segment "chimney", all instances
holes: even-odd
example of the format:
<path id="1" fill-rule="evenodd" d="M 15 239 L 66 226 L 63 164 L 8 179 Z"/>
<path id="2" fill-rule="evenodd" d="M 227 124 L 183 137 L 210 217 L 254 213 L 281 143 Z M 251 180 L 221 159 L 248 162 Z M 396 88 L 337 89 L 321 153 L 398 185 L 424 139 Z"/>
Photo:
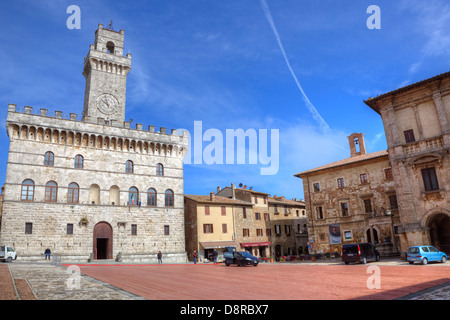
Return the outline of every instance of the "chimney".
<path id="1" fill-rule="evenodd" d="M 232 194 L 232 199 L 235 199 L 235 187 L 234 183 L 231 184 Z"/>
<path id="2" fill-rule="evenodd" d="M 348 136 L 348 137 L 350 148 L 351 157 L 362 155 L 366 154 L 366 152 L 364 140 L 364 134 L 362 133 L 353 133 L 352 135 Z"/>
<path id="3" fill-rule="evenodd" d="M 221 187 L 219 185 L 217 188 L 217 192 L 218 194 L 221 190 Z"/>
<path id="4" fill-rule="evenodd" d="M 215 200 L 215 193 L 214 192 L 210 192 L 210 200 L 213 201 Z"/>

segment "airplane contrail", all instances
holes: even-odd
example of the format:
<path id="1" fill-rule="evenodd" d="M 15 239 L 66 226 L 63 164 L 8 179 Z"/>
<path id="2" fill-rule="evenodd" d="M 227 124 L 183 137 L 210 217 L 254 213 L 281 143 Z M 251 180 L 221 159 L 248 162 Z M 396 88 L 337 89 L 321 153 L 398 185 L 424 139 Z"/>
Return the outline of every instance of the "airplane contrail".
<path id="1" fill-rule="evenodd" d="M 302 95 L 308 109 L 312 115 L 314 119 L 318 122 L 320 126 L 324 131 L 328 131 L 330 128 L 328 124 L 325 121 L 311 102 L 304 91 L 291 66 L 278 33 L 275 25 L 269 8 L 265 0 L 261 0 L 261 4 L 266 17 L 273 31 L 288 68 L 296 83 Z"/>

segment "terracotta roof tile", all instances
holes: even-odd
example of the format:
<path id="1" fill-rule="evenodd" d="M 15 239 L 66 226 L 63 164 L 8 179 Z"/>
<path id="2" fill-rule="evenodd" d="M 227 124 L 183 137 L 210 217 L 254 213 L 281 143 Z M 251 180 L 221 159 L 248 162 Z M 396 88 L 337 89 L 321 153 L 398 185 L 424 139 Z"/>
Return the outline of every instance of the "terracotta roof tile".
<path id="1" fill-rule="evenodd" d="M 269 204 L 280 204 L 287 205 L 304 206 L 306 202 L 302 201 L 298 201 L 286 199 L 285 198 L 281 199 L 279 197 L 275 198 L 273 197 L 269 197 L 268 200 Z"/>
<path id="2" fill-rule="evenodd" d="M 204 203 L 225 204 L 229 204 L 244 205 L 253 206 L 253 204 L 249 202 L 236 199 L 233 199 L 225 197 L 215 195 L 213 198 L 213 202 L 210 195 L 190 195 L 184 194 L 185 197 L 197 202 Z"/>
<path id="3" fill-rule="evenodd" d="M 376 97 L 372 98 L 369 97 L 368 99 L 364 101 L 364 103 L 373 109 L 378 113 L 380 113 L 379 110 L 375 109 L 376 107 L 376 101 L 377 101 L 385 97 L 405 91 L 415 88 L 433 81 L 445 78 L 450 76 L 450 72 L 446 72 L 424 80 L 405 86 L 380 95 Z"/>
<path id="4" fill-rule="evenodd" d="M 376 158 L 388 156 L 388 151 L 386 150 L 382 150 L 384 151 L 380 151 L 366 154 L 352 157 L 340 160 L 339 161 L 324 165 L 320 167 L 308 170 L 294 175 L 294 176 L 299 177 L 315 172 L 328 169 L 347 165 Z"/>

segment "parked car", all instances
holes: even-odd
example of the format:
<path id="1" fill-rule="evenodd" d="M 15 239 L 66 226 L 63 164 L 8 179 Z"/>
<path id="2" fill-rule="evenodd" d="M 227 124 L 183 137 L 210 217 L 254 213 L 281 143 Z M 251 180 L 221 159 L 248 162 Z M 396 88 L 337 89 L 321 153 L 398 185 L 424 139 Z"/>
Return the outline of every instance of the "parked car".
<path id="1" fill-rule="evenodd" d="M 424 245 L 419 246 L 413 246 L 408 249 L 407 254 L 407 260 L 410 264 L 414 264 L 414 262 L 419 262 L 425 265 L 429 262 L 434 261 L 439 261 L 443 263 L 447 262 L 447 255 L 443 252 L 439 251 L 439 250 L 432 246 Z"/>
<path id="2" fill-rule="evenodd" d="M 369 260 L 374 261 L 380 261 L 380 255 L 375 246 L 370 243 L 355 243 L 353 244 L 346 244 L 342 246 L 341 253 L 342 260 L 345 264 L 349 264 L 351 262 L 356 262 L 366 264 Z"/>
<path id="3" fill-rule="evenodd" d="M 236 264 L 240 266 L 252 265 L 256 267 L 259 263 L 259 259 L 250 254 L 249 252 L 245 251 L 241 252 L 235 251 L 233 252 L 224 252 L 223 256 L 225 260 L 225 265 L 228 266 L 231 264 Z"/>
<path id="4" fill-rule="evenodd" d="M 0 261 L 7 262 L 9 263 L 13 261 L 11 260 L 16 260 L 17 258 L 17 254 L 14 249 L 10 246 L 0 246 Z"/>

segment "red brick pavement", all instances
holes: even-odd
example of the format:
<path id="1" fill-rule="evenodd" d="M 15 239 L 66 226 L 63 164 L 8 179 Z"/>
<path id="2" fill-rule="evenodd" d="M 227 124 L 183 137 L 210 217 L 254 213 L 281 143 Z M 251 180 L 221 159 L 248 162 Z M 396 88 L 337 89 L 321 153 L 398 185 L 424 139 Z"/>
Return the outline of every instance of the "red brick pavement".
<path id="1" fill-rule="evenodd" d="M 15 291 L 13 281 L 7 264 L 0 264 L 0 300 L 17 300 L 16 292 Z"/>
<path id="2" fill-rule="evenodd" d="M 446 266 L 423 266 L 419 265 L 391 266 L 379 266 L 381 289 L 368 289 L 367 282 L 369 278 L 374 275 L 368 268 L 372 264 L 364 265 L 290 265 L 264 264 L 257 267 L 248 266 L 244 267 L 217 265 L 188 264 L 184 265 L 162 265 L 79 265 L 82 273 L 142 297 L 153 300 L 307 300 L 311 299 L 318 300 L 368 299 L 385 300 L 390 300 L 398 298 L 450 281 L 450 268 Z"/>
<path id="3" fill-rule="evenodd" d="M 7 264 L 0 264 L 0 300 L 18 300 L 20 297 L 20 300 L 36 300 L 36 298 L 32 292 L 30 287 L 25 279 L 13 279 Z"/>

